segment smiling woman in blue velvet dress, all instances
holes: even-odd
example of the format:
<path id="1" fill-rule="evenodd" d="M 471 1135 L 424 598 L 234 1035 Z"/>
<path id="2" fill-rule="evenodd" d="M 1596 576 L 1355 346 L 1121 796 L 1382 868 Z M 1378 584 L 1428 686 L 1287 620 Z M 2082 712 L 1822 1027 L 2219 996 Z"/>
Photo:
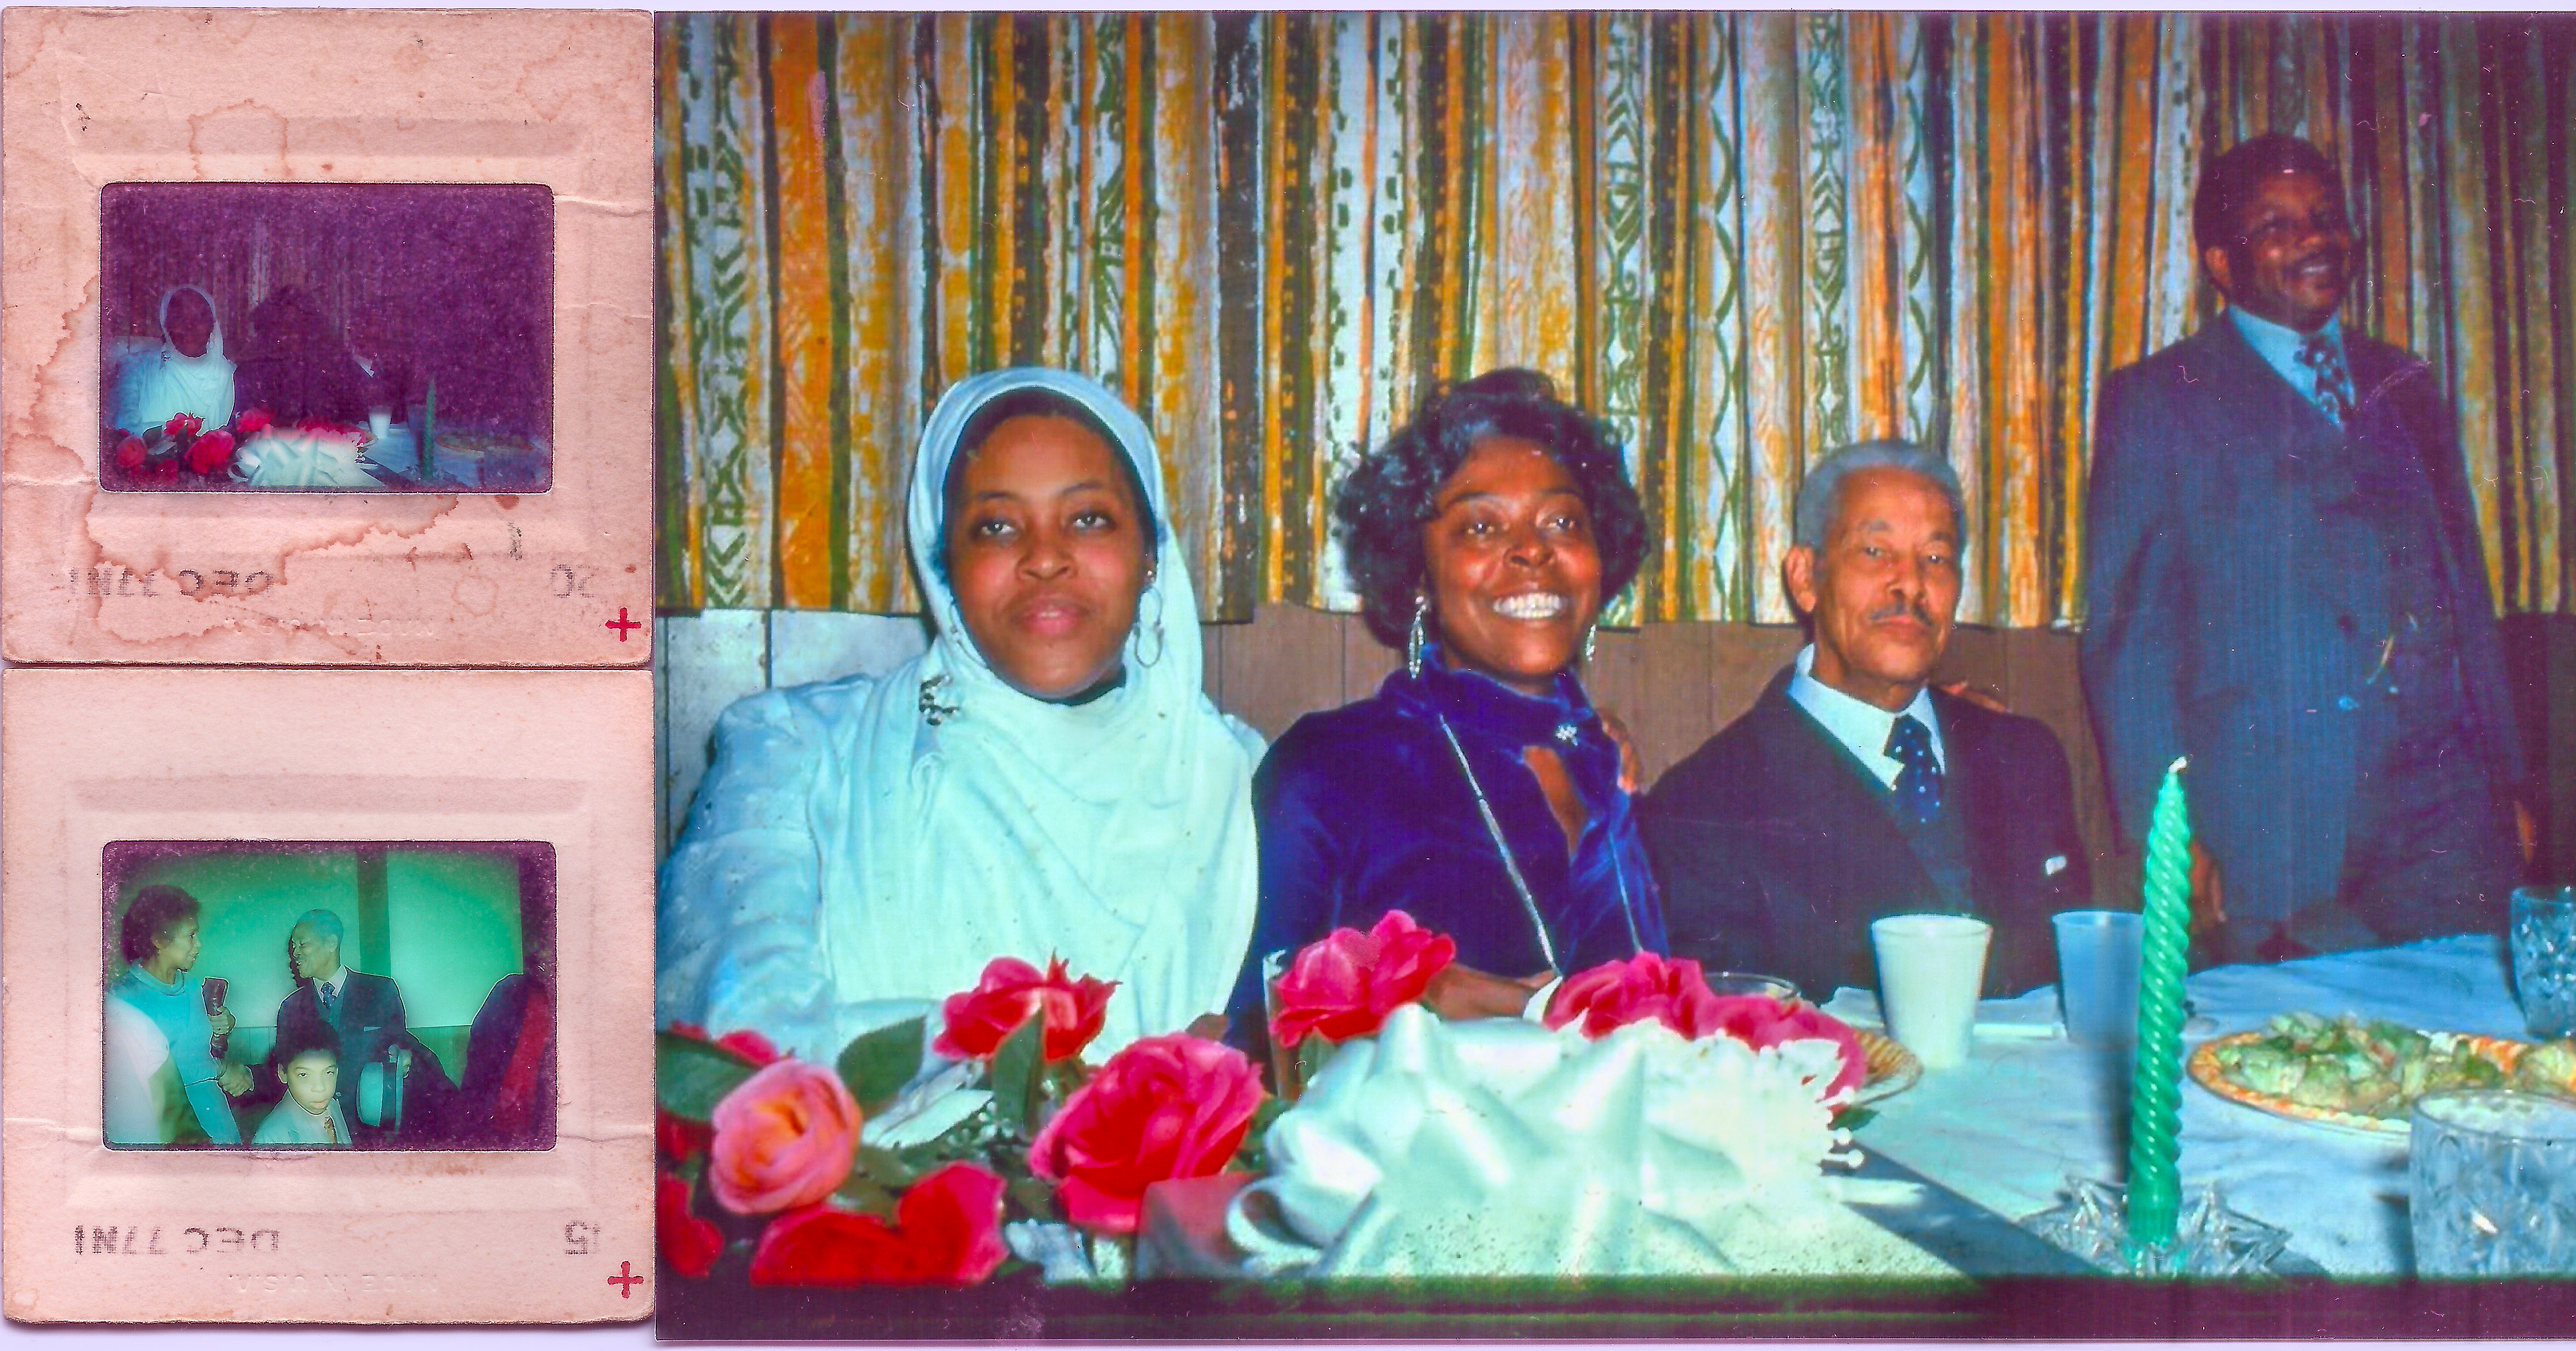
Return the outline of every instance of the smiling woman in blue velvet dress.
<path id="1" fill-rule="evenodd" d="M 1602 606 L 1633 579 L 1643 554 L 1644 516 L 1616 449 L 1599 423 L 1561 400 L 1543 374 L 1498 369 L 1439 394 L 1348 476 L 1335 503 L 1349 566 L 1372 634 L 1409 655 L 1372 698 L 1301 719 L 1270 750 L 1253 782 L 1260 855 L 1260 901 L 1253 942 L 1228 1012 L 1235 1038 L 1261 1040 L 1263 955 L 1298 948 L 1341 926 L 1363 929 L 1396 908 L 1458 942 L 1457 966 L 1432 987 L 1430 1002 L 1447 1016 L 1514 1015 L 1535 1007 L 1560 976 L 1666 945 L 1660 906 L 1622 774 L 1622 752 L 1575 675 Z"/>

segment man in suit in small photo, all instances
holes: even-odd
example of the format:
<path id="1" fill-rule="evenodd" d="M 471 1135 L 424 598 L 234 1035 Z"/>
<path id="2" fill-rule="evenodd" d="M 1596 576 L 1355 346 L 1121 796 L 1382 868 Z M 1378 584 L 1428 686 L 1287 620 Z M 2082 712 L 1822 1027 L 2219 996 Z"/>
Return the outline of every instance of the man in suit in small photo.
<path id="1" fill-rule="evenodd" d="M 1960 596 L 1963 507 L 1958 478 L 1942 456 L 1907 442 L 1879 441 L 1840 449 L 1810 467 L 1794 503 L 1794 543 L 1782 565 L 1787 594 L 1811 623 L 1812 641 L 1739 719 L 1662 776 L 1643 807 L 1643 826 L 1663 890 L 1673 953 L 1715 968 L 1784 976 L 1821 1001 L 1838 985 L 1875 985 L 1870 921 L 1905 912 L 1974 913 L 1996 926 L 1985 979 L 1988 993 L 2013 993 L 2054 979 L 2052 913 L 2085 906 L 2091 889 L 2065 752 L 2046 725 L 1931 688 L 1930 677 L 1947 646 Z"/>
<path id="2" fill-rule="evenodd" d="M 287 942 L 290 968 L 299 983 L 280 1005 L 276 1021 L 278 1046 L 293 1044 L 290 1028 L 325 1029 L 339 1047 L 337 1097 L 359 1145 L 382 1144 L 390 1132 L 363 1123 L 358 1098 L 362 1067 L 382 1056 L 388 1045 L 408 1042 L 404 1005 L 397 986 L 390 978 L 351 970 L 341 961 L 344 931 L 340 918 L 332 911 L 317 908 L 298 917 Z M 285 1067 L 272 1058 L 262 1078 L 283 1089 Z"/>
<path id="3" fill-rule="evenodd" d="M 2344 329 L 2337 319 L 2359 257 L 2336 166 L 2307 141 L 2269 134 L 2237 145 L 2208 165 L 2193 200 L 2194 243 L 2228 309 L 2192 336 L 2108 377 L 2100 396 L 2088 502 L 2082 668 L 2121 827 L 2133 842 L 2144 836 L 2158 784 L 2172 761 L 2188 754 L 2198 958 L 2205 962 L 2270 961 L 2468 931 L 2497 931 L 2525 854 L 2515 825 L 2524 770 L 2453 411 L 2422 359 Z"/>

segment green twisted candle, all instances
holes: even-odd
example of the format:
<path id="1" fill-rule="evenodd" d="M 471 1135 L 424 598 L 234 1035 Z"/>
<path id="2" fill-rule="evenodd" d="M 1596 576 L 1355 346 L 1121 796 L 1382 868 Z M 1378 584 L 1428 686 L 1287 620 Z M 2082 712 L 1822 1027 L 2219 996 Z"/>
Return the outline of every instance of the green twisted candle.
<path id="1" fill-rule="evenodd" d="M 2179 1087 L 2186 959 L 2190 919 L 2190 832 L 2180 775 L 2188 761 L 2177 759 L 2169 769 L 2156 796 L 2146 848 L 2142 961 L 2133 1081 L 2127 1216 L 2129 1239 L 2134 1248 L 2169 1247 L 2175 1239 L 2179 1204 Z"/>

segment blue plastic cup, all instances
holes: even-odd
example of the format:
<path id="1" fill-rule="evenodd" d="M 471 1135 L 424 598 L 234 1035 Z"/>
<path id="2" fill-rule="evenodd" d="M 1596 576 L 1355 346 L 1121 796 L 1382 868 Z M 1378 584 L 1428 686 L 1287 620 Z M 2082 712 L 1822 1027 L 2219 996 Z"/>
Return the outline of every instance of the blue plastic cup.
<path id="1" fill-rule="evenodd" d="M 2060 991 L 2063 1021 L 2070 1041 L 2079 1046 L 2116 1049 L 2132 1046 L 2135 1036 L 2142 957 L 2143 918 L 2135 913 L 2118 911 L 2070 911 L 2053 917 L 2061 974 Z"/>

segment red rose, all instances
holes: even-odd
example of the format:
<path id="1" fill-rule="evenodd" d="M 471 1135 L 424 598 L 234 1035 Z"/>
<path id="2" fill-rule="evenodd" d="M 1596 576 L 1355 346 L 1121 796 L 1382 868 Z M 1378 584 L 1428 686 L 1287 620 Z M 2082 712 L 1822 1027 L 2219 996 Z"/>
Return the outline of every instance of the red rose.
<path id="1" fill-rule="evenodd" d="M 185 461 L 190 471 L 202 476 L 216 474 L 229 464 L 235 451 L 235 440 L 230 433 L 219 430 L 199 436 L 185 451 Z"/>
<path id="2" fill-rule="evenodd" d="M 237 415 L 234 424 L 235 432 L 239 438 L 246 439 L 269 427 L 274 419 L 272 413 L 265 409 L 255 408 L 244 411 Z"/>
<path id="3" fill-rule="evenodd" d="M 738 1215 L 766 1214 L 818 1203 L 838 1187 L 850 1172 L 859 1143 L 863 1114 L 836 1073 L 789 1057 L 765 1067 L 728 1093 L 715 1107 L 708 1180 L 718 1202 Z"/>
<path id="4" fill-rule="evenodd" d="M 1374 1034 L 1392 1010 L 1420 1000 L 1432 980 L 1455 960 L 1456 944 L 1452 938 L 1420 928 L 1404 910 L 1390 910 L 1366 933 L 1343 927 L 1301 950 L 1280 979 L 1270 1035 L 1282 1046 L 1293 1047 L 1312 1033 L 1336 1042 Z"/>
<path id="5" fill-rule="evenodd" d="M 1177 1034 L 1141 1039 L 1113 1055 L 1091 1081 L 1073 1095 L 1033 1142 L 1028 1160 L 1036 1175 L 1060 1183 L 1058 1198 L 1071 1222 L 1087 1228 L 1122 1234 L 1137 1231 L 1145 1188 L 1158 1181 L 1215 1175 L 1233 1158 L 1263 1097 L 1256 1070 L 1241 1052 L 1214 1042 Z"/>
<path id="6" fill-rule="evenodd" d="M 169 439 L 176 441 L 184 441 L 195 437 L 203 426 L 202 419 L 196 415 L 183 413 L 172 417 L 164 425 L 164 430 Z"/>
<path id="7" fill-rule="evenodd" d="M 1585 1035 L 1597 1038 L 1620 1026 L 1653 1018 L 1686 1037 L 1697 1038 L 1717 1031 L 1718 998 L 1707 986 L 1698 961 L 1687 959 L 1668 960 L 1652 952 L 1641 952 L 1629 960 L 1609 962 L 1566 979 L 1553 998 L 1545 1020 L 1551 1029 L 1582 1018 Z"/>
<path id="8" fill-rule="evenodd" d="M 1044 1014 L 1043 1057 L 1049 1062 L 1071 1059 L 1101 1032 L 1107 1003 L 1117 984 L 1086 976 L 1077 981 L 1069 979 L 1065 961 L 1054 957 L 1043 977 L 1033 966 L 1016 958 L 1000 957 L 987 964 L 976 988 L 949 997 L 942 1006 L 945 1027 L 932 1046 L 938 1054 L 960 1059 L 989 1057 L 1033 1014 Z"/>
<path id="9" fill-rule="evenodd" d="M 973 1164 L 951 1163 L 918 1180 L 898 1201 L 895 1224 L 818 1204 L 781 1215 L 763 1231 L 753 1254 L 749 1281 L 756 1285 L 844 1287 L 887 1284 L 971 1285 L 988 1278 L 1008 1254 L 999 1229 L 1005 1184 L 999 1176 Z"/>
<path id="10" fill-rule="evenodd" d="M 691 1278 L 703 1278 L 710 1272 L 723 1248 L 723 1238 L 714 1224 L 692 1213 L 689 1208 L 690 1186 L 686 1181 L 668 1172 L 659 1172 L 656 1185 L 656 1227 L 660 1253 L 676 1272 Z"/>
<path id="11" fill-rule="evenodd" d="M 1852 1028 L 1804 1001 L 1785 1002 L 1763 995 L 1717 998 L 1713 1014 L 1715 1030 L 1759 1050 L 1793 1040 L 1816 1039 L 1835 1041 L 1841 1052 L 1841 1067 L 1825 1092 L 1828 1098 L 1847 1088 L 1856 1088 L 1866 1076 L 1866 1056 Z"/>
<path id="12" fill-rule="evenodd" d="M 139 437 L 127 434 L 117 446 L 115 452 L 116 463 L 122 470 L 131 473 L 141 470 L 147 462 L 148 448 Z"/>
<path id="13" fill-rule="evenodd" d="M 712 1144 L 713 1132 L 710 1126 L 683 1118 L 657 1108 L 656 1115 L 656 1141 L 659 1152 L 667 1159 L 676 1162 L 690 1158 L 708 1149 Z"/>

